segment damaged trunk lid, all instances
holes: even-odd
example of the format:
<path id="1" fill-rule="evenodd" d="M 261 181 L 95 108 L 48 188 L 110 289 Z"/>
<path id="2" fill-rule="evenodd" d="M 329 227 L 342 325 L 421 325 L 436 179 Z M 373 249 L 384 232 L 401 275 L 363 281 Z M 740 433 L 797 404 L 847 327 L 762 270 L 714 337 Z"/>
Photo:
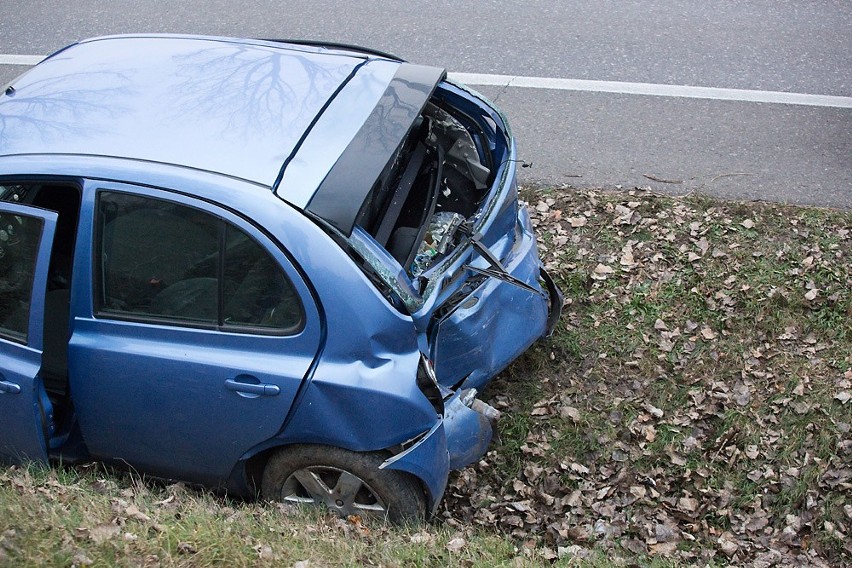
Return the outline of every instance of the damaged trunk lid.
<path id="1" fill-rule="evenodd" d="M 362 268 L 397 308 L 413 316 L 422 351 L 432 360 L 439 383 L 449 387 L 476 387 L 485 383 L 552 328 L 562 300 L 540 263 L 527 209 L 519 203 L 516 176 L 516 148 L 505 118 L 480 95 L 444 80 L 443 71 L 402 64 L 378 105 L 314 195 L 306 210 L 333 226 Z M 353 180 L 351 173 L 354 162 L 365 175 Z"/>

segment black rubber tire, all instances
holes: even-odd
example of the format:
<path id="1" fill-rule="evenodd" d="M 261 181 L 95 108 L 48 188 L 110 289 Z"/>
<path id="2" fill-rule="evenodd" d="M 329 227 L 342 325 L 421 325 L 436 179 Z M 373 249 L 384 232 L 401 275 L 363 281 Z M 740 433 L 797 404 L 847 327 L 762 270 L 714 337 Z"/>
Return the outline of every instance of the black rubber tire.
<path id="1" fill-rule="evenodd" d="M 359 453 L 331 446 L 311 445 L 293 445 L 281 449 L 271 456 L 263 472 L 261 491 L 264 498 L 273 501 L 285 502 L 292 501 L 324 506 L 343 517 L 353 514 L 386 520 L 396 524 L 416 524 L 422 522 L 426 515 L 426 499 L 419 482 L 409 474 L 394 470 L 378 469 L 388 456 L 377 453 Z M 294 485 L 300 490 L 304 490 L 304 485 L 295 479 L 296 475 L 304 476 L 315 473 L 324 479 L 332 480 L 321 487 L 335 492 L 341 484 L 342 473 L 348 474 L 347 479 L 352 480 L 354 476 L 365 485 L 358 491 L 358 502 L 354 506 L 342 505 L 342 500 L 326 499 L 321 503 L 314 496 L 306 494 L 300 499 L 294 490 Z M 341 476 L 336 482 L 334 477 L 339 471 Z M 375 497 L 375 504 L 370 504 Z"/>

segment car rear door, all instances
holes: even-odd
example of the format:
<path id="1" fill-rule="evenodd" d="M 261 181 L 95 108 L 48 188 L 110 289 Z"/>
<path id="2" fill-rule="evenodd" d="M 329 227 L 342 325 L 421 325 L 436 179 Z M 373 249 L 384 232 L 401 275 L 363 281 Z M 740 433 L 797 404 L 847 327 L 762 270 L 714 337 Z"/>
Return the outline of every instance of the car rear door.
<path id="1" fill-rule="evenodd" d="M 57 218 L 56 213 L 22 205 L 0 202 L 0 459 L 7 462 L 47 461 L 47 431 L 50 426 L 50 405 L 42 388 L 39 373 L 42 362 L 44 318 L 44 302 L 49 262 Z"/>
<path id="2" fill-rule="evenodd" d="M 80 427 L 90 453 L 98 458 L 125 462 L 153 474 L 212 484 L 221 483 L 244 453 L 278 433 L 320 347 L 320 316 L 307 286 L 285 253 L 262 231 L 231 212 L 200 200 L 169 192 L 115 184 L 98 184 L 95 201 L 84 203 L 84 210 L 94 210 L 92 255 L 78 255 L 95 263 L 91 267 L 79 266 L 74 274 L 91 286 L 92 307 L 84 309 L 80 300 L 75 305 L 69 352 L 70 385 Z M 279 297 L 263 307 L 268 290 L 279 290 Z"/>

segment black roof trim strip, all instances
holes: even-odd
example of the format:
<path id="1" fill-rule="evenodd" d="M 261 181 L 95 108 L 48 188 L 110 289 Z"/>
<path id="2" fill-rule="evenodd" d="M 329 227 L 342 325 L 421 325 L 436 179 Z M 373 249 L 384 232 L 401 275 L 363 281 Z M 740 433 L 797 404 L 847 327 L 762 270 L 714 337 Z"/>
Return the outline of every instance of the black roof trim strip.
<path id="1" fill-rule="evenodd" d="M 281 43 L 338 50 L 355 52 L 356 54 L 369 55 L 380 57 L 400 62 L 405 60 L 393 54 L 378 50 L 353 44 L 317 40 L 295 39 L 283 39 L 261 38 L 261 41 L 266 41 L 276 43 Z"/>
<path id="2" fill-rule="evenodd" d="M 329 172 L 307 205 L 306 210 L 325 220 L 347 236 L 351 234 L 352 229 L 363 202 L 371 190 L 375 182 L 405 140 L 417 117 L 432 95 L 438 83 L 446 78 L 445 69 L 402 63 L 375 108 Z"/>
<path id="3" fill-rule="evenodd" d="M 284 175 L 286 169 L 297 153 L 320 118 L 336 97 L 358 72 L 368 61 L 364 60 L 352 69 L 348 76 L 344 80 L 334 91 L 330 97 L 325 102 L 311 121 L 283 163 L 272 187 L 273 192 L 277 192 L 278 188 Z"/>

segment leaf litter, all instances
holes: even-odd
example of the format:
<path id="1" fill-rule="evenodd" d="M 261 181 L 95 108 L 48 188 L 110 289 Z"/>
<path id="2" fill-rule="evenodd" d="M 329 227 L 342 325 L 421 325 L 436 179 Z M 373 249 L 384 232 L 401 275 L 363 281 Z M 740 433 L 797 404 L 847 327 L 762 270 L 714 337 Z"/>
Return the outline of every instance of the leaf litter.
<path id="1" fill-rule="evenodd" d="M 516 543 L 496 556 L 516 555 L 514 565 L 594 563 L 604 557 L 610 565 L 644 564 L 657 557 L 684 565 L 726 564 L 760 566 L 852 564 L 852 403 L 852 214 L 834 211 L 663 197 L 637 189 L 622 193 L 555 191 L 542 197 L 532 194 L 532 215 L 540 236 L 542 258 L 567 293 L 562 320 L 553 338 L 537 345 L 482 393 L 491 404 L 504 412 L 497 441 L 479 463 L 452 475 L 436 524 L 408 534 L 402 540 L 426 551 L 431 563 L 473 565 L 489 531 Z M 3 495 L 43 498 L 45 511 L 70 509 L 76 503 L 105 501 L 66 533 L 58 525 L 75 519 L 43 518 L 61 557 L 78 566 L 102 563 L 117 553 L 142 565 L 204 564 L 222 556 L 201 535 L 187 529 L 187 518 L 209 514 L 216 532 L 239 539 L 250 551 L 246 557 L 232 547 L 227 558 L 260 564 L 327 565 L 283 544 L 292 535 L 383 548 L 400 537 L 392 529 L 353 518 L 311 517 L 306 524 L 280 525 L 280 516 L 296 514 L 285 506 L 233 506 L 204 498 L 177 483 L 158 490 L 107 475 L 62 483 L 54 470 L 38 477 L 13 467 L 0 473 Z M 21 532 L 0 522 L 0 565 L 26 556 Z M 265 523 L 284 528 L 275 538 L 244 535 Z M 376 553 L 360 553 L 347 561 L 376 566 Z M 4 505 L 8 513 L 18 507 L 12 500 Z"/>
<path id="2" fill-rule="evenodd" d="M 719 202 L 700 197 L 668 198 L 638 188 L 628 192 L 555 190 L 543 196 L 527 192 L 544 262 L 566 292 L 562 322 L 554 338 L 535 347 L 482 394 L 504 413 L 499 441 L 478 464 L 453 474 L 440 514 L 447 524 L 490 528 L 552 559 L 604 550 L 609 558 L 664 557 L 682 564 L 726 563 L 757 566 L 852 564 L 852 393 L 852 213 L 755 203 Z"/>

